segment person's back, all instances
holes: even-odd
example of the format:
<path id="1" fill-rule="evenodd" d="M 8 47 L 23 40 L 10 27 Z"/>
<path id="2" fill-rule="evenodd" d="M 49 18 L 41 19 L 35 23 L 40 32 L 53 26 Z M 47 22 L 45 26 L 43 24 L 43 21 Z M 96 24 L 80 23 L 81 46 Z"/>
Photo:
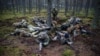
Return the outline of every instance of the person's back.
<path id="1" fill-rule="evenodd" d="M 48 35 L 47 32 L 48 31 L 42 31 L 38 34 L 38 38 L 40 42 L 42 42 L 43 45 L 48 45 L 49 44 L 49 40 L 50 40 Z"/>
<path id="2" fill-rule="evenodd" d="M 49 37 L 47 33 L 47 31 L 43 31 L 38 34 L 38 39 L 37 40 L 39 44 L 39 51 L 41 51 L 43 47 L 48 45 L 50 40 Z"/>

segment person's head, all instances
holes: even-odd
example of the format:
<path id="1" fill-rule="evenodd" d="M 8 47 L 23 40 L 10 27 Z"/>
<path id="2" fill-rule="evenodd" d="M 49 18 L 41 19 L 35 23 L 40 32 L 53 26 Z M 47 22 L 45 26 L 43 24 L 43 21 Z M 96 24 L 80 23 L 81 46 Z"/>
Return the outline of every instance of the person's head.
<path id="1" fill-rule="evenodd" d="M 53 8 L 53 10 L 56 10 L 56 8 Z"/>

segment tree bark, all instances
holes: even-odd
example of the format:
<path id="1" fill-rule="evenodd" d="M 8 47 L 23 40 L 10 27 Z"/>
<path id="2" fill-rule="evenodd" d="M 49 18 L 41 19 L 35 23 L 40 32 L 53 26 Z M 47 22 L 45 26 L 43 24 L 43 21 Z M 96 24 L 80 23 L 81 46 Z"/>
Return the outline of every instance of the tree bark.
<path id="1" fill-rule="evenodd" d="M 48 2 L 48 9 L 47 11 L 48 13 L 47 23 L 51 28 L 52 24 L 51 13 L 52 5 L 52 1 L 50 0 L 46 1 Z"/>
<path id="2" fill-rule="evenodd" d="M 100 0 L 95 0 L 93 1 L 94 3 L 93 2 L 94 6 L 93 5 L 94 9 L 94 19 L 92 21 L 92 25 L 93 29 L 95 29 L 100 28 Z"/>

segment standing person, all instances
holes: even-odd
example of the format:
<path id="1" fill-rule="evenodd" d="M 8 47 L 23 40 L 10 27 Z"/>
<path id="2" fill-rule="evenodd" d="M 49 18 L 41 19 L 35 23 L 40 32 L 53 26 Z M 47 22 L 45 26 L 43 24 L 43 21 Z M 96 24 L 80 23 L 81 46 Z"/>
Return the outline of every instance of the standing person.
<path id="1" fill-rule="evenodd" d="M 53 18 L 52 16 L 53 20 L 52 23 L 53 27 L 56 27 L 58 23 L 57 24 L 58 18 L 57 19 L 58 11 L 54 8 L 53 7 L 52 14 Z"/>
<path id="2" fill-rule="evenodd" d="M 53 20 L 57 20 L 58 11 L 54 8 L 53 8 L 52 12 Z"/>

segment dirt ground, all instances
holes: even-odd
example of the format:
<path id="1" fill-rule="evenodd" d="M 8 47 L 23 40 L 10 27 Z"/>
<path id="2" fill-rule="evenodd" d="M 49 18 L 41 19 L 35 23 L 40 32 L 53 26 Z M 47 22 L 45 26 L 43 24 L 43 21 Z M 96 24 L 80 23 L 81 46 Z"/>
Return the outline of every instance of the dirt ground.
<path id="1" fill-rule="evenodd" d="M 67 45 L 62 45 L 58 43 L 60 42 L 54 42 L 50 43 L 47 47 L 44 48 L 42 52 L 38 52 L 38 43 L 35 42 L 34 39 L 29 37 L 29 38 L 20 39 L 17 37 L 11 37 L 11 39 L 4 41 L 3 41 L 1 45 L 10 45 L 10 47 L 16 48 L 16 47 L 20 49 L 21 53 L 21 56 L 32 56 L 32 54 L 35 54 L 36 56 L 40 55 L 41 56 L 62 56 L 63 51 L 69 48 L 69 46 Z M 77 37 L 79 38 L 74 42 L 74 47 L 77 51 L 78 50 L 77 56 L 95 56 L 95 53 L 91 50 L 91 46 L 89 45 L 85 42 L 86 40 L 87 39 L 83 40 L 85 39 L 81 37 Z M 76 56 L 76 53 L 75 54 Z"/>

